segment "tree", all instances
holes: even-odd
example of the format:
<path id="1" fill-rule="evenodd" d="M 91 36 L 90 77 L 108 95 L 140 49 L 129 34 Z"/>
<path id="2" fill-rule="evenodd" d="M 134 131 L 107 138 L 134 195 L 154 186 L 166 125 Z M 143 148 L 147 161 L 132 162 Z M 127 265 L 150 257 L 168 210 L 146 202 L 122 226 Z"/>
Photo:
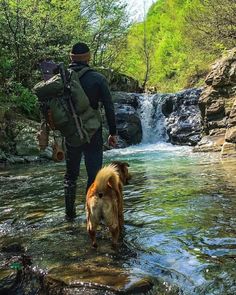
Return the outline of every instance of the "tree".
<path id="1" fill-rule="evenodd" d="M 126 58 L 122 68 L 125 73 L 133 76 L 141 82 L 145 86 L 154 86 L 160 91 L 177 91 L 187 87 L 201 85 L 208 69 L 209 65 L 219 55 L 223 49 L 235 46 L 235 10 L 236 2 L 231 0 L 157 0 L 151 7 L 148 12 L 147 16 L 143 22 L 133 24 L 128 35 L 128 45 L 123 54 Z"/>
<path id="2" fill-rule="evenodd" d="M 13 61 L 14 74 L 13 79 L 27 86 L 32 77 L 32 73 L 35 69 L 38 61 L 45 57 L 65 57 L 65 50 L 71 43 L 74 31 L 72 25 L 76 15 L 73 11 L 78 11 L 79 7 L 75 10 L 75 1 L 66 1 L 66 5 L 63 0 L 52 1 L 26 0 L 14 0 L 10 1 L 2 0 L 0 2 L 1 7 L 0 24 L 2 29 L 0 33 L 0 45 L 5 51 L 6 56 Z"/>
<path id="3" fill-rule="evenodd" d="M 145 89 L 147 81 L 148 81 L 150 72 L 150 52 L 149 47 L 150 49 L 150 43 L 148 43 L 147 34 L 147 24 L 145 14 L 146 16 L 146 11 L 145 0 L 143 2 L 144 9 L 144 13 L 143 30 L 143 48 L 145 60 L 145 64 L 146 66 L 144 78 L 142 85 L 142 89 Z"/>
<path id="4" fill-rule="evenodd" d="M 181 12 L 183 8 L 183 0 L 181 3 L 171 0 L 158 0 L 149 10 L 146 18 L 144 21 L 134 25 L 129 32 L 127 54 L 128 60 L 124 68 L 127 73 L 132 75 L 140 81 L 141 81 L 143 88 L 150 86 L 156 86 L 160 89 L 166 80 L 170 86 L 169 80 L 173 80 L 177 77 L 179 69 L 184 63 L 184 58 L 181 32 L 182 20 Z M 137 63 L 133 63 L 135 59 Z"/>
<path id="5" fill-rule="evenodd" d="M 231 48 L 235 46 L 236 34 L 236 1 L 228 0 L 194 0 L 188 4 L 188 9 L 186 15 L 186 20 L 189 29 L 191 27 L 190 33 L 194 33 L 196 35 L 191 34 L 192 39 L 198 47 L 208 49 L 223 47 L 224 48 Z M 204 39 L 204 42 L 201 41 Z"/>
<path id="6" fill-rule="evenodd" d="M 0 44 L 5 57 L 11 61 L 13 72 L 12 79 L 27 86 L 34 80 L 34 75 L 37 64 L 40 59 L 53 57 L 51 58 L 68 62 L 68 53 L 73 43 L 80 41 L 85 41 L 92 47 L 93 55 L 93 65 L 101 65 L 110 66 L 113 62 L 119 52 L 119 48 L 123 46 L 127 29 L 127 21 L 126 17 L 125 6 L 116 0 L 109 0 L 105 1 L 99 0 L 41 0 L 13 0 L 9 1 L 5 0 L 0 0 L 0 23 L 1 27 L 0 36 Z"/>
<path id="7" fill-rule="evenodd" d="M 26 92 L 28 97 L 32 94 L 29 89 L 39 79 L 38 62 L 49 57 L 56 61 L 64 61 L 67 65 L 69 61 L 69 51 L 74 43 L 80 41 L 85 41 L 91 47 L 93 54 L 93 65 L 100 66 L 110 66 L 113 64 L 125 43 L 128 25 L 126 14 L 125 5 L 116 0 L 66 0 L 0 0 L 0 67 L 1 71 L 0 80 L 0 100 L 12 100 L 18 103 L 22 99 L 27 110 L 27 100 L 25 100 Z"/>
<path id="8" fill-rule="evenodd" d="M 129 26 L 129 22 L 127 21 L 126 4 L 122 4 L 120 1 L 114 0 L 86 0 L 82 5 L 82 7 L 87 7 L 84 11 L 84 15 L 88 20 L 90 27 L 90 36 L 88 36 L 90 45 L 92 49 L 93 55 L 92 61 L 94 66 L 104 66 L 109 67 L 113 65 L 120 51 L 124 46 L 126 39 L 127 30 Z"/>

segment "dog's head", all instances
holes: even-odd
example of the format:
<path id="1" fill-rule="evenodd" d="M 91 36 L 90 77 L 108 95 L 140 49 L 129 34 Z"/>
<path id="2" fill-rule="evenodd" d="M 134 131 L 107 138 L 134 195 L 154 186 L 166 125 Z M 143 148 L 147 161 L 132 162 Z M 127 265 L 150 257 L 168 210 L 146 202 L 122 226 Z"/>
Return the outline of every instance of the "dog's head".
<path id="1" fill-rule="evenodd" d="M 124 185 L 130 183 L 128 182 L 131 178 L 131 176 L 128 170 L 129 164 L 126 162 L 117 161 L 113 161 L 112 164 L 113 165 L 116 167 L 119 174 L 120 179 L 123 184 Z"/>

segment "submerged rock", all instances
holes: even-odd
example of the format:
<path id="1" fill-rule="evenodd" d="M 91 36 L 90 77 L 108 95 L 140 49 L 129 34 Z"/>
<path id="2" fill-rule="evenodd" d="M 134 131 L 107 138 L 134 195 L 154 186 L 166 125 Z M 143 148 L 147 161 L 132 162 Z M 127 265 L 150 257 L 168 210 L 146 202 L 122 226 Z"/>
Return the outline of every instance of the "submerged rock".
<path id="1" fill-rule="evenodd" d="M 52 294 L 68 295 L 71 294 L 96 295 L 131 294 L 142 294 L 152 289 L 153 285 L 152 281 L 147 277 L 140 278 L 134 276 L 130 276 L 129 272 L 122 269 L 111 267 L 108 264 L 107 267 L 79 265 L 74 264 L 67 267 L 63 266 L 50 270 L 48 273 L 39 269 L 36 267 L 27 265 L 17 269 L 9 269 L 1 270 L 0 275 L 0 288 L 1 294 L 6 294 L 10 295 L 17 294 L 27 294 L 29 289 L 32 295 L 40 292 L 40 294 Z"/>
<path id="2" fill-rule="evenodd" d="M 109 264 L 97 265 L 95 264 L 89 265 L 85 263 L 76 264 L 66 267 L 62 267 L 56 268 L 50 271 L 48 275 L 48 278 L 54 281 L 63 281 L 67 289 L 72 289 L 74 290 L 82 288 L 80 287 L 99 289 L 103 290 L 103 292 L 108 291 L 116 293 L 128 294 L 133 292 L 137 294 L 150 290 L 153 286 L 151 279 L 147 278 L 140 278 L 130 274 L 129 271 L 117 267 L 113 267 Z"/>

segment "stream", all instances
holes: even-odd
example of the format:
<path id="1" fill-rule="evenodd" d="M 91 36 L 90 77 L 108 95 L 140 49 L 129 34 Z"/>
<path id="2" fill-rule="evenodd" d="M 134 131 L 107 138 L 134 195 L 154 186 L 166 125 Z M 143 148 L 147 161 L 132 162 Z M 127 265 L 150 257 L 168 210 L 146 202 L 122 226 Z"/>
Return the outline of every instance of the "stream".
<path id="1" fill-rule="evenodd" d="M 40 286 L 31 284 L 26 287 L 15 288 L 13 293 L 4 293 L 8 280 L 16 271 L 9 262 L 16 253 L 11 253 L 8 245 L 18 245 L 31 257 L 32 263 L 31 267 L 57 282 L 62 282 L 68 290 L 68 294 L 122 294 L 175 295 L 179 294 L 194 295 L 236 295 L 236 165 L 236 161 L 222 161 L 217 153 L 193 153 L 190 147 L 174 146 L 166 142 L 141 144 L 122 149 L 114 149 L 104 153 L 104 165 L 115 159 L 128 162 L 132 178 L 129 184 L 124 187 L 124 206 L 125 224 L 122 238 L 117 249 L 112 248 L 109 233 L 103 225 L 98 232 L 98 249 L 93 249 L 86 231 L 85 202 L 86 172 L 83 164 L 79 181 L 76 201 L 77 217 L 74 223 L 65 222 L 64 214 L 63 177 L 66 163 L 29 164 L 9 167 L 0 171 L 0 252 L 0 294 L 45 294 L 39 292 Z M 98 286 L 93 290 L 86 292 L 88 286 Z"/>

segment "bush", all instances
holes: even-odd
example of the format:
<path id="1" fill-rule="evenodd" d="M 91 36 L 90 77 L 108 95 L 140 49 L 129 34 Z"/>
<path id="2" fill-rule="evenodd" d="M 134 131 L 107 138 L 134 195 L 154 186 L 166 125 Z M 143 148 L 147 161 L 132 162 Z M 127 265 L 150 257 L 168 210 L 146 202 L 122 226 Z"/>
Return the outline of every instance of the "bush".
<path id="1" fill-rule="evenodd" d="M 8 104 L 15 107 L 27 115 L 31 117 L 37 115 L 37 98 L 28 88 L 24 87 L 21 83 L 15 82 L 11 82 L 7 89 L 6 88 L 5 93 L 1 100 L 3 102 L 9 103 Z"/>

